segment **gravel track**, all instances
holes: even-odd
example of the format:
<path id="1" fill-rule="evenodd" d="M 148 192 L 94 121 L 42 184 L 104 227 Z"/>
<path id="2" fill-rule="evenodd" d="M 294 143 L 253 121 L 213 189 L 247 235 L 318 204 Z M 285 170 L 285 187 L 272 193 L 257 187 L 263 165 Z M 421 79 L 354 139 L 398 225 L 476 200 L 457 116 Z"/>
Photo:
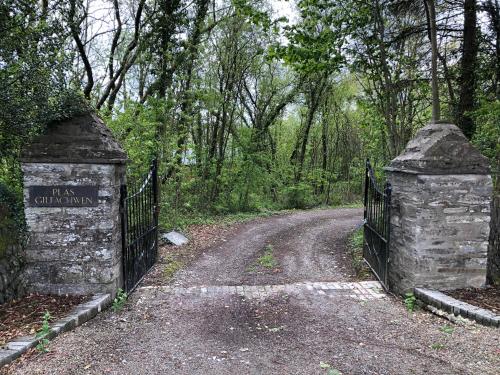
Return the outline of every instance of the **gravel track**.
<path id="1" fill-rule="evenodd" d="M 222 374 L 325 374 L 334 369 L 344 374 L 497 374 L 500 367 L 500 330 L 476 325 L 454 325 L 424 311 L 408 313 L 399 299 L 392 297 L 363 301 L 336 295 L 312 293 L 277 293 L 261 298 L 250 298 L 232 293 L 183 295 L 173 292 L 181 287 L 202 286 L 291 284 L 306 281 L 350 281 L 354 277 L 345 253 L 345 241 L 348 234 L 361 221 L 361 211 L 356 209 L 306 211 L 263 219 L 235 226 L 226 236 L 227 240 L 206 248 L 201 256 L 176 275 L 170 288 L 154 287 L 140 288 L 131 296 L 124 310 L 117 313 L 107 311 L 80 327 L 55 339 L 50 345 L 51 352 L 17 364 L 8 373 L 23 374 Z M 248 272 L 249 268 L 270 243 L 279 265 L 279 272 Z M 445 324 L 453 327 L 453 332 L 441 330 Z"/>
<path id="2" fill-rule="evenodd" d="M 302 281 L 346 281 L 353 280 L 355 275 L 345 250 L 347 237 L 354 228 L 362 223 L 362 209 L 329 209 L 327 210 L 304 211 L 288 215 L 271 217 L 243 224 L 230 234 L 226 240 L 207 249 L 198 260 L 186 269 L 179 272 L 176 277 L 175 284 L 184 286 L 199 285 L 259 285 L 288 283 Z M 279 265 L 278 272 L 249 272 L 249 269 L 263 253 L 268 245 L 272 245 L 273 253 Z"/>

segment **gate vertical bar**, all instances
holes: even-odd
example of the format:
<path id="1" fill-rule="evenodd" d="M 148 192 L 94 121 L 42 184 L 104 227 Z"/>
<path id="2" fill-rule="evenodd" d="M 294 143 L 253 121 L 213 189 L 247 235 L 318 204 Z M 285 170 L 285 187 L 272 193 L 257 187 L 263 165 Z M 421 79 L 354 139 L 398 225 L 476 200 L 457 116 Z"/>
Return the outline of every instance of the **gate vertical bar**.
<path id="1" fill-rule="evenodd" d="M 127 291 L 128 283 L 127 281 L 128 277 L 128 256 L 127 252 L 128 244 L 128 229 L 127 200 L 127 185 L 120 185 L 120 214 L 121 224 L 122 246 L 122 258 L 123 280 L 123 289 Z"/>
<path id="2" fill-rule="evenodd" d="M 364 199 L 364 219 L 366 222 L 367 216 L 367 211 L 368 193 L 368 185 L 369 177 L 368 179 L 369 167 L 369 159 L 367 159 L 365 165 L 365 180 Z"/>
<path id="3" fill-rule="evenodd" d="M 153 200 L 154 207 L 153 212 L 154 213 L 153 220 L 153 224 L 155 228 L 154 247 L 155 245 L 154 253 L 154 257 L 155 261 L 158 251 L 158 233 L 159 211 L 159 196 L 158 173 L 158 161 L 156 158 L 153 160 L 152 173 Z"/>
<path id="4" fill-rule="evenodd" d="M 364 235 L 363 256 L 366 262 L 385 288 L 387 288 L 389 257 L 390 221 L 391 187 L 390 183 L 385 184 L 383 190 L 378 187 L 373 170 L 368 159 L 366 163 L 365 188 L 364 205 Z"/>
<path id="5" fill-rule="evenodd" d="M 158 172 L 158 163 L 154 159 L 147 174 L 141 182 L 133 184 L 134 188 L 128 193 L 126 185 L 121 186 L 121 203 L 120 201 L 122 224 L 122 238 L 124 281 L 124 289 L 128 293 L 133 291 L 154 264 L 156 260 L 158 252 L 159 195 Z"/>

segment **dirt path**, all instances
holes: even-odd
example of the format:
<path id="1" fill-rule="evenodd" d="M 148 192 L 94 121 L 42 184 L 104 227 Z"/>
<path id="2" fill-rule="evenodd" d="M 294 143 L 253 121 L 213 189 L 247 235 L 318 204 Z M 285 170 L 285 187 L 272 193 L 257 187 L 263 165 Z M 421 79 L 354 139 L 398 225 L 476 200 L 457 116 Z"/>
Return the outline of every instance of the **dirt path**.
<path id="1" fill-rule="evenodd" d="M 408 313 L 400 301 L 384 294 L 374 281 L 351 283 L 352 275 L 344 250 L 346 234 L 360 222 L 360 210 L 318 210 L 262 219 L 236 226 L 225 233 L 225 239 L 202 250 L 202 254 L 176 276 L 171 286 L 143 286 L 132 295 L 124 310 L 117 313 L 106 311 L 88 323 L 55 339 L 50 346 L 51 352 L 18 366 L 12 372 L 18 374 L 221 374 L 398 374 L 497 374 L 500 367 L 500 330 L 474 325 L 454 325 L 423 311 Z M 269 248 L 270 244 L 275 263 L 269 268 L 256 265 Z"/>
<path id="2" fill-rule="evenodd" d="M 207 249 L 196 262 L 176 275 L 175 284 L 184 286 L 203 285 L 263 285 L 282 284 L 303 281 L 350 281 L 355 276 L 350 264 L 345 247 L 348 235 L 354 228 L 362 223 L 362 209 L 330 209 L 328 210 L 305 211 L 283 216 L 277 216 L 254 221 L 241 225 L 234 231 L 229 233 L 223 241 Z M 276 267 L 259 267 L 259 258 L 263 256 L 269 248 L 276 263 Z"/>

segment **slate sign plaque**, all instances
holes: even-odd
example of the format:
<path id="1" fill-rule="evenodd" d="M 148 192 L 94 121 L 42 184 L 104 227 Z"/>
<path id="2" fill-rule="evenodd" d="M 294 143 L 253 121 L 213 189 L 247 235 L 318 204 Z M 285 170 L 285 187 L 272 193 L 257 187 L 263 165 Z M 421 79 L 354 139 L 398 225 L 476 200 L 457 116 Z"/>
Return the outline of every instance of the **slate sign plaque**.
<path id="1" fill-rule="evenodd" d="M 34 207 L 94 207 L 98 205 L 98 186 L 32 186 L 27 189 L 29 189 L 29 206 Z"/>

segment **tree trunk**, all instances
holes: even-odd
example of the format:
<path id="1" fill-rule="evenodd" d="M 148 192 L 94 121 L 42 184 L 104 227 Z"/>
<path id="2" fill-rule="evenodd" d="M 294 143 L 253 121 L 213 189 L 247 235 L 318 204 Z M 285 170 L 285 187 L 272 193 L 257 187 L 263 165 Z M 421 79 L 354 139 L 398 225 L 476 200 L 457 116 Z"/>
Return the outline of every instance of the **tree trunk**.
<path id="1" fill-rule="evenodd" d="M 477 36 L 476 0 L 465 0 L 464 7 L 463 51 L 461 65 L 460 96 L 457 111 L 457 123 L 467 137 L 470 139 L 474 133 L 475 127 L 473 120 L 468 112 L 474 110 L 475 106 L 475 91 L 476 81 L 475 73 L 478 49 Z"/>
<path id="2" fill-rule="evenodd" d="M 176 161 L 178 168 L 182 163 L 182 155 L 188 136 L 188 122 L 191 121 L 192 111 L 192 97 L 191 88 L 194 77 L 195 62 L 198 56 L 199 45 L 200 43 L 203 30 L 202 29 L 208 10 L 209 0 L 197 0 L 197 11 L 193 27 L 193 31 L 189 41 L 186 55 L 187 63 L 185 71 L 186 79 L 182 90 L 180 107 L 181 111 L 178 121 L 177 135 L 178 135 L 176 155 Z"/>
<path id="3" fill-rule="evenodd" d="M 484 5 L 484 9 L 488 15 L 490 19 L 490 26 L 493 31 L 495 35 L 495 48 L 496 66 L 494 82 L 493 87 L 493 91 L 495 94 L 497 99 L 500 99 L 500 5 L 499 0 L 488 0 Z"/>
<path id="4" fill-rule="evenodd" d="M 493 284 L 500 285 L 500 181 L 497 181 L 492 204 L 492 212 L 490 226 L 490 233 L 488 253 L 488 266 L 487 277 L 488 283 Z"/>
<path id="5" fill-rule="evenodd" d="M 83 94 L 87 100 L 91 100 L 91 93 L 94 86 L 93 70 L 86 51 L 85 45 L 80 36 L 81 32 L 80 25 L 81 27 L 81 21 L 77 19 L 77 7 L 76 0 L 72 0 L 70 3 L 69 13 L 68 14 L 70 31 L 77 48 L 79 55 L 82 60 L 87 78 L 87 82 L 83 90 Z"/>
<path id="6" fill-rule="evenodd" d="M 397 156 L 401 150 L 398 147 L 399 141 L 397 135 L 397 95 L 391 75 L 391 70 L 386 46 L 385 35 L 386 37 L 385 22 L 382 12 L 383 8 L 379 1 L 375 1 L 375 6 L 373 10 L 374 14 L 374 22 L 375 32 L 378 36 L 376 40 L 379 54 L 381 75 L 380 78 L 383 89 L 383 93 L 381 96 L 382 109 L 385 119 L 385 126 L 388 130 L 389 142 L 384 142 L 388 145 L 389 156 L 391 159 Z"/>
<path id="7" fill-rule="evenodd" d="M 322 155 L 322 179 L 320 188 L 320 192 L 323 193 L 325 189 L 325 182 L 327 178 L 328 160 L 328 123 L 327 108 L 326 104 L 323 112 L 322 127 L 321 137 Z"/>
<path id="8" fill-rule="evenodd" d="M 430 36 L 431 41 L 432 59 L 431 57 L 432 69 L 432 121 L 435 122 L 440 120 L 440 104 L 439 93 L 438 70 L 437 64 L 438 56 L 437 38 L 436 21 L 436 16 L 435 5 L 434 0 L 426 0 L 426 8 L 428 11 L 428 28 Z"/>

